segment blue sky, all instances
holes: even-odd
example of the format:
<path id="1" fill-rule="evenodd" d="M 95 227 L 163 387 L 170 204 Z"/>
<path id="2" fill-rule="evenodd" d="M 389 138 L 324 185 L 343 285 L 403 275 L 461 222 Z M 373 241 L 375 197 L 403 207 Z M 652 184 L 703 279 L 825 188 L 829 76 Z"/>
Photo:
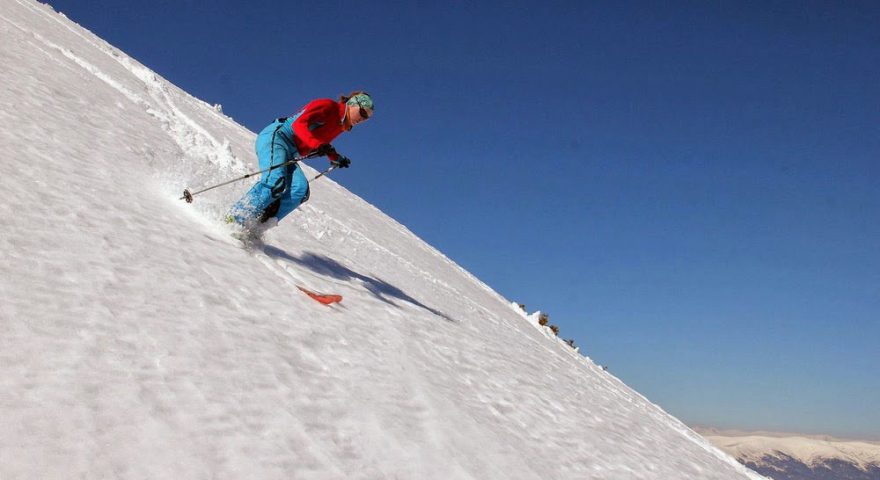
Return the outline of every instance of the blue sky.
<path id="1" fill-rule="evenodd" d="M 51 0 L 51 5 L 200 99 L 222 104 L 226 113 L 255 132 L 276 117 L 297 111 L 307 101 L 365 88 L 375 96 L 375 118 L 334 142 L 337 149 L 353 159 L 352 169 L 334 173 L 334 179 L 396 219 L 509 298 L 549 313 L 565 338 L 574 338 L 585 353 L 685 422 L 727 428 L 762 429 L 880 438 L 880 150 L 880 5 L 875 2 L 507 2 L 333 2 L 287 2 Z"/>

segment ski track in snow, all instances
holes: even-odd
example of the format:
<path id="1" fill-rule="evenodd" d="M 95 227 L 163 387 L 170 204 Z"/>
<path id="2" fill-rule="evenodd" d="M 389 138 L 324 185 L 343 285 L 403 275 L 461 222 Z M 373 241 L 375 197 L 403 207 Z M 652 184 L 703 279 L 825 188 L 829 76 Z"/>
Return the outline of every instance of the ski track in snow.
<path id="1" fill-rule="evenodd" d="M 229 237 L 229 229 L 219 221 L 226 208 L 250 186 L 243 183 L 205 193 L 192 205 L 177 200 L 182 187 L 212 184 L 253 168 L 253 134 L 49 8 L 26 0 L 0 0 L 0 81 L 7 87 L 0 92 L 0 189 L 4 193 L 0 309 L 0 478 L 80 478 L 543 479 L 547 478 L 708 479 L 760 478 L 542 328 L 535 320 L 397 222 L 327 178 L 312 184 L 312 199 L 264 237 L 265 245 L 250 251 Z M 296 291 L 296 284 L 343 295 L 345 301 L 329 308 Z"/>

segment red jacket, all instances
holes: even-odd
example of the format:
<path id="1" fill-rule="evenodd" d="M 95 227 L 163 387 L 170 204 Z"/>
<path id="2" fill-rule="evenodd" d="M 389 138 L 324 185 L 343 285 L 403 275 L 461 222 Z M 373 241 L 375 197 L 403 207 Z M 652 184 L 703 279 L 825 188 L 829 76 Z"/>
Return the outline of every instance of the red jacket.
<path id="1" fill-rule="evenodd" d="M 317 99 L 308 103 L 303 109 L 292 125 L 296 147 L 301 155 L 305 155 L 324 144 L 329 144 L 339 135 L 343 132 L 342 121 L 346 107 L 345 104 L 331 99 Z M 328 155 L 331 161 L 336 159 L 337 155 Z"/>

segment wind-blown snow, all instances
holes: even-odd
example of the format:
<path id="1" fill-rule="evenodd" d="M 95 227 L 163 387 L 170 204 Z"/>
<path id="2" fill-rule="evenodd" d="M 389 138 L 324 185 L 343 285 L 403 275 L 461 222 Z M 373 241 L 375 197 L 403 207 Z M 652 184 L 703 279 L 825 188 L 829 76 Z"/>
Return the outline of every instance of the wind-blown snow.
<path id="1" fill-rule="evenodd" d="M 189 205 L 177 199 L 184 186 L 202 187 L 253 169 L 253 134 L 44 5 L 25 0 L 0 0 L 0 179 L 2 231 L 0 238 L 0 478 L 575 479 L 715 479 L 760 478 L 584 357 L 540 329 L 495 292 L 381 212 L 327 178 L 312 183 L 312 199 L 266 236 L 266 249 L 251 253 L 232 241 L 219 218 L 250 182 L 208 192 Z M 329 309 L 297 292 L 297 283 L 342 294 L 345 302 Z M 278 114 L 294 111 L 307 98 L 293 99 Z M 357 175 L 357 166 L 338 175 Z"/>

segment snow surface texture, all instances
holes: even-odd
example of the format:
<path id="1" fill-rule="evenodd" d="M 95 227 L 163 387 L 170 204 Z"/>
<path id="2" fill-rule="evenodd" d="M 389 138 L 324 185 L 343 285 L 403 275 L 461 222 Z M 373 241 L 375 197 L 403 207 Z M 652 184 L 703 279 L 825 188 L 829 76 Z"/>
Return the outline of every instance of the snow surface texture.
<path id="1" fill-rule="evenodd" d="M 521 479 L 714 479 L 761 478 L 554 337 L 549 337 L 495 292 L 381 212 L 327 178 L 312 183 L 312 199 L 265 237 L 267 247 L 249 252 L 233 241 L 219 218 L 250 185 L 249 181 L 209 192 L 190 205 L 178 200 L 184 186 L 201 187 L 253 170 L 253 135 L 211 106 L 193 98 L 47 6 L 24 0 L 0 0 L 0 178 L 2 231 L 0 272 L 0 478 Z M 342 305 L 324 307 L 295 290 L 297 283 L 345 295 Z M 279 116 L 295 110 L 303 98 L 279 107 Z M 357 167 L 334 175 L 357 175 Z"/>
<path id="2" fill-rule="evenodd" d="M 863 469 L 873 465 L 880 468 L 880 444 L 864 441 L 843 440 L 790 435 L 784 436 L 774 436 L 755 434 L 729 435 L 718 434 L 705 434 L 706 438 L 720 448 L 741 460 L 759 463 L 766 457 L 781 454 L 799 461 L 808 466 L 832 460 L 838 460 Z"/>

